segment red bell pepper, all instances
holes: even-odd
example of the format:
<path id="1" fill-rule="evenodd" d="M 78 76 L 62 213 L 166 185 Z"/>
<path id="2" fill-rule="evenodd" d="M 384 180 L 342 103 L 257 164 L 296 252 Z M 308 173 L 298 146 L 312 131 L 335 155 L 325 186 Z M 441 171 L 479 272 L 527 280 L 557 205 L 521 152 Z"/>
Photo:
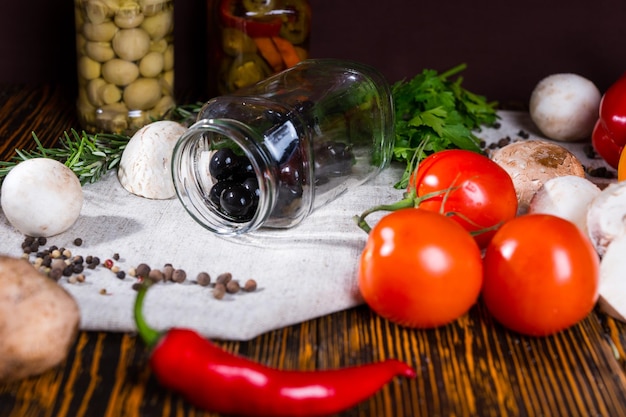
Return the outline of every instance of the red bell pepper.
<path id="1" fill-rule="evenodd" d="M 253 38 L 260 37 L 268 37 L 279 36 L 282 24 L 282 20 L 278 17 L 273 18 L 269 20 L 255 20 L 241 16 L 235 15 L 235 0 L 222 0 L 220 6 L 220 15 L 222 23 L 225 27 L 234 28 L 238 29 Z"/>
<path id="2" fill-rule="evenodd" d="M 613 168 L 617 168 L 621 152 L 626 145 L 626 72 L 605 92 L 601 100 L 599 112 L 599 118 L 592 134 L 592 144 L 596 152 Z"/>
<path id="3" fill-rule="evenodd" d="M 139 334 L 147 344 L 153 348 L 150 358 L 150 366 L 157 379 L 164 386 L 180 393 L 195 405 L 205 410 L 229 415 L 291 417 L 328 415 L 337 413 L 353 406 L 372 395 L 395 376 L 415 377 L 415 371 L 404 363 L 393 359 L 371 364 L 334 370 L 312 371 L 284 370 L 275 369 L 232 354 L 211 343 L 192 330 L 175 328 L 161 334 L 147 325 L 142 314 L 142 304 L 150 283 L 146 280 L 139 289 L 135 304 L 135 318 Z"/>

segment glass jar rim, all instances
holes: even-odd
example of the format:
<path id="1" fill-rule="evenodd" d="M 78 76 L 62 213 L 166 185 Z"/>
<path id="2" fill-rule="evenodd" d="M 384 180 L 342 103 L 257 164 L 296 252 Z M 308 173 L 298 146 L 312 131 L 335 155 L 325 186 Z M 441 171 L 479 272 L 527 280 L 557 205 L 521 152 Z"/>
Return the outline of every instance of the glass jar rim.
<path id="1" fill-rule="evenodd" d="M 273 175 L 266 175 L 272 168 L 272 164 L 260 147 L 262 139 L 257 133 L 242 122 L 232 119 L 202 119 L 195 122 L 179 139 L 174 148 L 171 163 L 173 180 L 176 193 L 183 206 L 195 221 L 215 234 L 226 236 L 236 236 L 256 230 L 261 227 L 270 215 L 276 198 L 276 186 Z M 210 175 L 208 171 L 209 152 L 211 152 L 206 141 L 211 139 L 209 135 L 216 135 L 235 144 L 251 162 L 259 186 L 258 207 L 250 220 L 236 220 L 222 214 L 209 199 L 209 190 L 205 184 Z"/>

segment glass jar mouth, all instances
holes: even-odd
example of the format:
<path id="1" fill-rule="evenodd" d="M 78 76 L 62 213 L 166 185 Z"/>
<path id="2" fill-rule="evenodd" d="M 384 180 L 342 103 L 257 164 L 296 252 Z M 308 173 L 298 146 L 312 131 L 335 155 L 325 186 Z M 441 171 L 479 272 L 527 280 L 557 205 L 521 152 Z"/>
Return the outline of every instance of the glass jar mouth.
<path id="1" fill-rule="evenodd" d="M 272 169 L 272 164 L 259 146 L 263 139 L 245 124 L 233 119 L 201 119 L 192 125 L 179 139 L 174 149 L 172 157 L 172 173 L 176 194 L 186 210 L 196 222 L 217 235 L 234 236 L 253 231 L 261 227 L 270 215 L 275 201 L 273 180 L 274 176 L 269 174 Z M 239 216 L 227 212 L 219 204 L 220 195 L 210 194 L 218 182 L 211 172 L 211 161 L 220 149 L 231 149 L 235 155 L 247 158 L 250 164 L 247 174 L 250 178 L 255 178 L 259 189 L 255 193 L 254 205 L 248 210 L 254 212 Z"/>

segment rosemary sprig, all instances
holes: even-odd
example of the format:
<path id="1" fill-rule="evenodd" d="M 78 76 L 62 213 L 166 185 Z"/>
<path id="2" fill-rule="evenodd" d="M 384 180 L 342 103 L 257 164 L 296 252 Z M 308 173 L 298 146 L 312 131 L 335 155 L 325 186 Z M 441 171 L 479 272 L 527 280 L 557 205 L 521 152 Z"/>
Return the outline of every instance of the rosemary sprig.
<path id="1" fill-rule="evenodd" d="M 21 150 L 16 150 L 16 155 L 9 161 L 0 161 L 0 183 L 13 167 L 22 161 L 35 158 L 50 158 L 65 164 L 76 174 L 82 184 L 92 183 L 97 181 L 108 171 L 118 166 L 122 153 L 131 137 L 109 133 L 89 134 L 84 131 L 80 133 L 73 129 L 68 134 L 67 130 L 59 140 L 57 147 L 45 148 L 33 131 L 32 135 L 37 146 L 33 151 Z"/>
<path id="2" fill-rule="evenodd" d="M 9 161 L 0 161 L 0 184 L 12 168 L 20 162 L 30 159 L 43 157 L 54 159 L 68 166 L 77 176 L 82 184 L 93 183 L 97 181 L 109 171 L 118 166 L 123 152 L 130 138 L 130 136 L 105 133 L 92 134 L 71 129 L 69 133 L 65 131 L 59 139 L 59 143 L 53 148 L 44 148 L 34 131 L 32 135 L 37 147 L 31 151 L 15 149 L 16 155 Z M 204 103 L 197 102 L 192 104 L 178 105 L 170 113 L 167 118 L 186 125 L 192 124 Z"/>

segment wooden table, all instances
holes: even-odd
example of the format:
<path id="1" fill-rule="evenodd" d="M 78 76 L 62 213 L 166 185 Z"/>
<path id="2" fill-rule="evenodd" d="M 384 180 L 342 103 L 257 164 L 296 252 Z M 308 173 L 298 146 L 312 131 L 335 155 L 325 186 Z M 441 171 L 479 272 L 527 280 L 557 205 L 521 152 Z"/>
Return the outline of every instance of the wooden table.
<path id="1" fill-rule="evenodd" d="M 552 337 L 538 338 L 523 337 L 503 329 L 491 319 L 480 302 L 465 317 L 446 327 L 425 331 L 402 328 L 380 318 L 363 306 L 265 334 L 248 342 L 216 342 L 228 350 L 268 365 L 286 369 L 324 369 L 366 363 L 392 357 L 407 361 L 419 372 L 415 380 L 396 379 L 373 397 L 341 415 L 348 416 L 626 416 L 626 376 L 624 366 L 626 355 L 626 325 L 595 312 L 579 324 Z M 194 408 L 179 396 L 161 388 L 146 366 L 148 353 L 140 340 L 132 334 L 93 332 L 81 332 L 66 361 L 59 367 L 36 377 L 0 386 L 0 416 L 27 417 L 130 417 L 205 416 L 214 415 Z M 6 160 L 14 155 L 14 149 L 32 147 L 31 132 L 35 131 L 45 145 L 52 145 L 63 131 L 78 127 L 71 94 L 61 86 L 0 86 L 0 159 Z"/>

